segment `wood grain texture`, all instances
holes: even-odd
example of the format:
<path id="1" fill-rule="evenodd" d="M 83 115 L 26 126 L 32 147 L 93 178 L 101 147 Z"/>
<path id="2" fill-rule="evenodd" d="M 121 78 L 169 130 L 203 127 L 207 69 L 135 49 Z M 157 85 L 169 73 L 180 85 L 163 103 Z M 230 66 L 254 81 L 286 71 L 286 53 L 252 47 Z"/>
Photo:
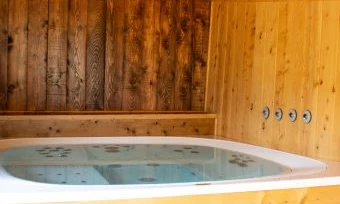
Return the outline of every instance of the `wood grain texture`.
<path id="1" fill-rule="evenodd" d="M 0 16 L 0 80 L 0 110 L 6 110 L 7 108 L 7 82 L 8 54 L 8 15 L 9 9 L 7 0 L 4 0 L 0 2 L 0 11 L 1 9 Z"/>
<path id="2" fill-rule="evenodd" d="M 78 137 L 113 136 L 186 136 L 190 136 L 194 135 L 198 137 L 212 138 L 214 133 L 215 119 L 215 114 L 128 114 L 123 115 L 66 115 L 14 116 L 0 116 L 0 139 L 39 137 L 70 137 L 68 136 Z"/>
<path id="3" fill-rule="evenodd" d="M 191 109 L 194 110 L 203 110 L 205 102 L 205 93 L 207 65 L 208 47 L 209 38 L 210 18 L 210 9 L 208 12 L 206 8 L 210 8 L 210 0 L 199 0 L 194 2 L 193 31 L 193 52 L 194 58 L 192 74 L 192 97 L 191 102 L 192 100 Z"/>
<path id="4" fill-rule="evenodd" d="M 219 194 L 205 195 L 187 196 L 175 197 L 155 198 L 137 199 L 133 199 L 113 201 L 96 201 L 74 202 L 64 202 L 69 204 L 74 203 L 78 203 L 109 204 L 144 204 L 155 203 L 170 204 L 174 203 L 183 204 L 187 203 L 204 204 L 222 203 L 263 204 L 283 203 L 288 204 L 339 204 L 340 197 L 338 193 L 340 189 L 340 186 L 332 186 L 330 187 L 321 187 L 309 188 L 291 189 L 281 190 L 261 191 L 251 192 L 231 193 Z"/>
<path id="5" fill-rule="evenodd" d="M 146 111 L 169 110 L 187 110 L 202 111 L 204 107 L 205 89 L 207 70 L 207 62 L 210 19 L 210 0 L 201 0 L 197 1 L 189 0 L 143 0 L 119 1 L 105 0 L 96 1 L 60 0 L 19 0 L 11 1 L 12 9 L 8 10 L 8 0 L 4 0 L 1 14 L 2 22 L 2 35 L 6 36 L 9 30 L 14 34 L 15 40 L 11 35 L 7 41 L 1 38 L 1 66 L 8 68 L 0 70 L 2 110 L 35 110 L 39 111 L 46 110 L 64 111 L 81 110 L 109 110 L 113 111 L 124 110 L 142 110 Z M 13 105 L 7 106 L 7 100 Z M 11 26 L 7 28 L 10 20 Z"/>
<path id="6" fill-rule="evenodd" d="M 339 29 L 340 3 L 336 1 L 325 1 L 297 2 L 289 1 L 267 2 L 255 2 L 218 2 L 212 4 L 212 34 L 210 48 L 209 70 L 207 88 L 207 98 L 206 104 L 211 106 L 205 109 L 216 111 L 218 120 L 216 132 L 220 137 L 314 157 L 333 160 L 340 160 L 338 129 L 336 123 L 339 119 L 336 115 L 338 98 L 337 89 L 339 85 Z M 304 110 L 311 110 L 313 115 L 312 123 L 308 124 L 303 123 L 302 114 Z M 296 123 L 288 120 L 288 111 L 296 108 L 298 115 Z M 262 118 L 261 111 L 267 105 L 271 111 L 270 118 L 266 120 Z M 274 116 L 275 110 L 281 108 L 284 114 L 282 121 L 275 121 Z M 223 7 L 230 7 L 227 23 L 221 17 L 225 11 Z M 222 49 L 217 45 L 225 45 L 227 50 Z M 221 27 L 217 26 L 220 22 Z"/>
<path id="7" fill-rule="evenodd" d="M 143 27 L 144 44 L 142 52 L 142 57 L 141 61 L 143 65 L 142 71 L 145 72 L 145 76 L 142 81 L 141 88 L 143 99 L 142 103 L 141 110 L 155 110 L 157 106 L 157 73 L 159 69 L 159 56 L 160 34 L 159 36 L 160 29 L 159 22 L 160 0 L 155 0 L 151 1 L 145 1 L 145 12 L 143 20 Z"/>
<path id="8" fill-rule="evenodd" d="M 128 1 L 127 5 L 128 9 L 128 29 L 127 50 L 129 54 L 127 58 L 126 66 L 128 66 L 128 70 L 125 77 L 124 94 L 124 109 L 131 110 L 152 110 L 156 109 L 157 102 L 156 87 L 156 72 L 158 69 L 158 59 L 158 52 L 153 51 L 159 47 L 159 37 L 155 23 L 158 15 L 159 19 L 159 9 L 156 13 L 154 3 L 157 1 L 144 1 L 138 0 L 136 1 Z"/>
<path id="9" fill-rule="evenodd" d="M 49 0 L 49 15 L 48 38 L 48 58 L 47 81 L 47 106 L 46 110 L 66 110 L 66 95 L 67 87 L 66 89 L 67 76 L 67 40 L 68 4 L 68 0 Z"/>
<path id="10" fill-rule="evenodd" d="M 176 1 L 161 0 L 160 15 L 160 46 L 159 50 L 160 54 L 160 61 L 157 79 L 158 84 L 157 85 L 158 98 L 157 99 L 157 110 L 173 110 L 175 102 L 174 101 L 175 86 L 176 58 L 176 20 Z"/>
<path id="11" fill-rule="evenodd" d="M 85 110 L 85 85 L 86 55 L 87 29 L 87 0 L 69 0 L 68 27 L 68 49 L 67 90 L 67 110 Z"/>
<path id="12" fill-rule="evenodd" d="M 105 79 L 105 98 L 104 105 L 106 110 L 122 110 L 123 106 L 124 75 L 127 67 L 124 61 L 126 57 L 127 28 L 126 1 L 121 1 L 109 0 L 107 1 L 106 24 L 106 56 Z"/>
<path id="13" fill-rule="evenodd" d="M 104 84 L 105 62 L 105 56 L 106 16 L 106 0 L 88 0 L 88 23 L 87 30 L 88 34 L 87 47 L 87 56 L 86 79 L 86 110 L 104 110 Z"/>
<path id="14" fill-rule="evenodd" d="M 193 59 L 192 55 L 193 49 L 192 45 L 193 41 L 193 9 L 190 5 L 192 1 L 188 0 L 180 0 L 177 6 L 177 10 L 179 14 L 177 19 L 177 23 L 176 42 L 178 47 L 177 52 L 176 74 L 175 77 L 175 110 L 191 110 L 191 96 L 192 90 L 191 83 L 192 79 Z"/>
<path id="15" fill-rule="evenodd" d="M 12 110 L 26 110 L 27 102 L 26 82 L 27 76 L 27 45 L 28 13 L 28 0 L 10 0 L 9 3 L 9 19 L 8 26 L 9 32 L 8 42 L 9 40 L 8 49 L 8 90 L 8 108 Z"/>
<path id="16" fill-rule="evenodd" d="M 47 62 L 47 50 L 48 28 L 48 0 L 29 0 L 28 3 L 28 48 L 27 55 L 28 53 L 27 72 L 27 110 L 46 110 L 46 84 Z"/>

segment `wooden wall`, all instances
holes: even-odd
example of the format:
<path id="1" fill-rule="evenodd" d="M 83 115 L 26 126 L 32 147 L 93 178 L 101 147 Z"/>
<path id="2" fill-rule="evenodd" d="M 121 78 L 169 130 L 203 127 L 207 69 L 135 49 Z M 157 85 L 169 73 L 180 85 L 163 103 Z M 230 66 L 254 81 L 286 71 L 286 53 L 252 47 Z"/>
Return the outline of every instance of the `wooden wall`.
<path id="1" fill-rule="evenodd" d="M 210 0 L 0 0 L 0 110 L 21 111 L 39 111 L 52 110 L 56 111 L 77 110 L 203 110 L 204 106 L 210 14 Z"/>
<path id="2" fill-rule="evenodd" d="M 212 3 L 212 17 L 210 47 L 206 111 L 218 113 L 217 135 L 220 137 L 314 157 L 340 161 L 340 35 L 340 1 L 304 1 L 282 0 L 280 1 L 217 1 Z M 301 117 L 303 110 L 311 110 L 313 117 L 311 124 L 303 124 Z M 289 109 L 296 109 L 298 114 L 298 120 L 293 123 L 288 120 L 288 113 Z M 273 113 L 276 108 L 281 108 L 284 113 L 283 120 L 279 122 L 274 119 Z M 266 105 L 271 109 L 271 115 L 267 121 L 262 118 L 261 111 Z"/>

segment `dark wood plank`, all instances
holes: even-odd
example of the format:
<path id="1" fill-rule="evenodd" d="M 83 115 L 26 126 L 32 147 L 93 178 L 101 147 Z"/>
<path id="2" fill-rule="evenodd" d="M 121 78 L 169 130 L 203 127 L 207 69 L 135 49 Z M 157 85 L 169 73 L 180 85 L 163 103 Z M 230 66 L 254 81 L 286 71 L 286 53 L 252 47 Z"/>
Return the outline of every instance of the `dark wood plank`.
<path id="1" fill-rule="evenodd" d="M 145 11 L 144 0 L 128 0 L 127 3 L 127 31 L 126 60 L 125 64 L 126 70 L 124 82 L 123 108 L 123 110 L 141 110 L 142 98 L 141 84 L 144 76 L 143 76 L 145 72 L 141 70 L 145 69 L 141 63 L 140 59 L 140 55 L 142 55 L 143 47 L 143 20 L 142 18 Z"/>
<path id="2" fill-rule="evenodd" d="M 66 110 L 66 85 L 67 63 L 67 29 L 68 7 L 68 0 L 49 0 L 49 17 L 48 40 L 48 58 L 47 81 L 47 110 Z"/>
<path id="3" fill-rule="evenodd" d="M 145 9 L 143 17 L 142 27 L 143 33 L 143 45 L 141 58 L 140 60 L 142 65 L 141 70 L 143 77 L 141 81 L 141 87 L 142 101 L 141 110 L 156 110 L 157 106 L 157 74 L 159 66 L 159 50 L 160 38 L 159 34 L 160 30 L 159 22 L 160 14 L 160 4 L 159 0 L 143 0 Z"/>
<path id="4" fill-rule="evenodd" d="M 67 93 L 67 110 L 85 110 L 85 79 L 86 61 L 86 57 L 87 23 L 87 0 L 69 0 L 68 29 L 68 60 Z"/>
<path id="5" fill-rule="evenodd" d="M 88 33 L 87 44 L 87 56 L 86 79 L 86 110 L 100 110 L 104 109 L 104 80 L 105 58 L 105 54 L 106 16 L 106 0 L 88 0 L 88 25 L 87 29 Z"/>
<path id="6" fill-rule="evenodd" d="M 208 47 L 209 39 L 210 17 L 210 0 L 195 0 L 194 3 L 194 16 L 193 37 L 194 43 L 193 41 L 193 46 L 194 62 L 192 74 L 192 91 L 191 106 L 191 110 L 204 110 L 205 92 L 206 85 L 207 65 Z"/>
<path id="7" fill-rule="evenodd" d="M 126 1 L 120 0 L 119 1 L 113 0 L 107 0 L 106 39 L 106 57 L 105 80 L 105 99 L 104 103 L 105 107 L 105 110 L 122 110 L 124 81 L 125 67 L 126 69 L 124 61 L 126 52 L 125 48 L 127 37 L 126 26 L 127 28 L 126 9 Z"/>
<path id="8" fill-rule="evenodd" d="M 193 49 L 192 45 L 193 39 L 192 40 L 193 17 L 193 11 L 192 0 L 179 0 L 178 8 L 177 11 L 178 15 L 177 26 L 178 28 L 176 36 L 176 42 L 178 46 L 177 53 L 176 73 L 175 92 L 175 110 L 191 110 L 191 87 L 192 75 L 193 59 L 192 55 Z"/>
<path id="9" fill-rule="evenodd" d="M 28 0 L 9 0 L 9 26 L 8 69 L 8 108 L 11 110 L 26 110 L 27 98 L 26 86 L 27 70 L 27 42 L 28 4 Z"/>
<path id="10" fill-rule="evenodd" d="M 160 33 L 160 46 L 159 50 L 160 54 L 160 62 L 157 80 L 158 80 L 158 101 L 157 110 L 173 110 L 175 102 L 175 83 L 176 61 L 176 18 L 175 16 L 177 12 L 176 7 L 177 6 L 176 1 L 172 0 L 171 1 L 165 0 L 161 0 L 160 17 L 160 26 L 161 24 Z"/>
<path id="11" fill-rule="evenodd" d="M 47 46 L 48 24 L 48 0 L 28 0 L 28 7 L 29 10 L 28 15 L 28 40 L 27 83 L 27 110 L 46 110 L 46 83 L 47 61 Z"/>
<path id="12" fill-rule="evenodd" d="M 153 0 L 133 0 L 128 2 L 127 6 L 128 14 L 128 35 L 126 52 L 127 50 L 127 71 L 125 75 L 123 107 L 124 110 L 155 110 L 157 102 L 156 76 L 158 68 L 158 55 L 159 41 L 159 26 L 154 23 L 159 20 L 155 20 L 157 15 L 159 19 L 159 14 L 154 14 L 158 12 L 153 10 L 159 5 L 155 4 Z"/>
<path id="13" fill-rule="evenodd" d="M 0 3 L 0 55 L 0 110 L 6 110 L 7 108 L 7 68 L 8 48 L 8 0 L 1 0 Z"/>

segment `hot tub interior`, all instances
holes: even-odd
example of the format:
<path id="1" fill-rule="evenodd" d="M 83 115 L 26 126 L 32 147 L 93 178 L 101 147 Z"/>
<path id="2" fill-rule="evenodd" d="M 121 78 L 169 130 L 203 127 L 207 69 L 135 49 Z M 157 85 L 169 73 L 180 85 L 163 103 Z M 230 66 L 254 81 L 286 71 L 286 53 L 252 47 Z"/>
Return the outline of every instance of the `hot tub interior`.
<path id="1" fill-rule="evenodd" d="M 0 159 L 1 164 L 8 173 L 15 177 L 36 182 L 44 183 L 70 185 L 113 185 L 136 184 L 153 184 L 198 182 L 215 181 L 261 177 L 282 174 L 290 169 L 274 162 L 250 155 L 218 148 L 193 145 L 146 144 L 89 144 L 87 145 L 49 145 L 20 147 L 6 150 L 0 154 Z"/>

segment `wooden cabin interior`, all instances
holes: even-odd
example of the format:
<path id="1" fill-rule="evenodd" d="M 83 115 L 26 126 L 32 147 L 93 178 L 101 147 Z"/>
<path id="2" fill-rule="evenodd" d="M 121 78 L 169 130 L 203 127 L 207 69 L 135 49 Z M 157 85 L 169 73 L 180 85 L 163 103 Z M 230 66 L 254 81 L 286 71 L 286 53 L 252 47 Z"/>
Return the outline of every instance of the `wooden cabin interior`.
<path id="1" fill-rule="evenodd" d="M 224 139 L 247 143 L 320 159 L 340 162 L 340 0 L 0 0 L 0 139 L 32 137 L 107 136 L 182 136 Z M 260 204 L 289 203 L 313 203 L 332 204 L 340 203 L 340 186 L 210 195 L 119 201 L 104 201 L 96 203 L 248 203 Z M 313 120 L 307 125 L 301 118 L 304 110 L 311 110 Z M 298 117 L 296 122 L 289 121 L 287 114 L 291 109 L 296 109 Z M 272 113 L 279 108 L 283 111 L 282 121 L 275 120 Z M 268 106 L 272 115 L 267 119 L 262 118 L 262 110 Z"/>

